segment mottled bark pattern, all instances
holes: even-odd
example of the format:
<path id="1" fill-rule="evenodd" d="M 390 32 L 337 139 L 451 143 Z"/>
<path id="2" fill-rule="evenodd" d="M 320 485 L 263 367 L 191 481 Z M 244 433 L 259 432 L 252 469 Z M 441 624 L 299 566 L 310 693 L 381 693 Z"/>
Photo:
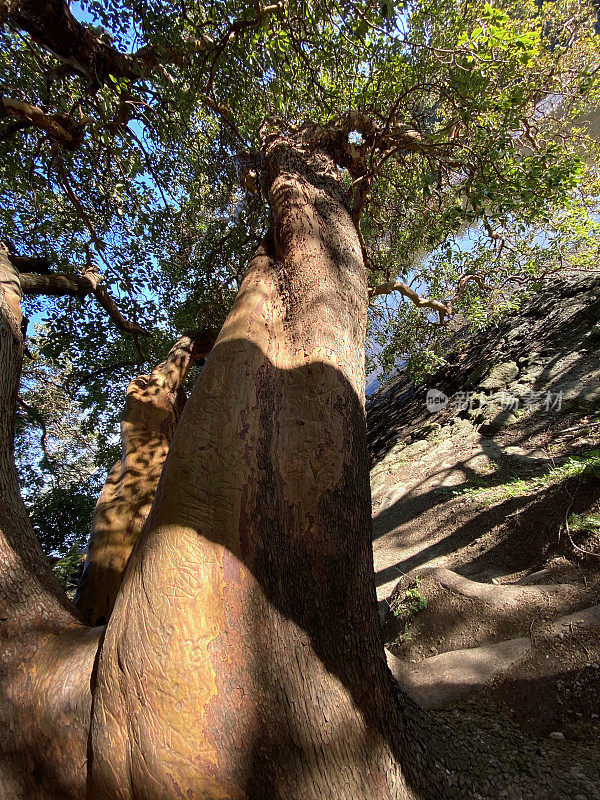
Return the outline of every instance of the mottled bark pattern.
<path id="1" fill-rule="evenodd" d="M 165 360 L 149 375 L 140 376 L 129 384 L 121 424 L 122 456 L 109 473 L 95 509 L 85 565 L 74 602 L 80 610 L 86 623 L 93 625 L 104 625 L 109 618 L 134 546 L 151 507 L 165 459 L 185 402 L 185 395 L 182 386 L 193 364 L 209 354 L 216 335 L 210 330 L 193 336 L 184 336 L 173 347 Z"/>
<path id="2" fill-rule="evenodd" d="M 99 666 L 92 736 L 94 749 L 93 790 L 94 800 L 139 797 L 180 798 L 346 798 L 350 800 L 405 796 L 382 719 L 397 725 L 377 619 L 370 538 L 370 506 L 363 406 L 367 294 L 361 250 L 334 166 L 326 155 L 306 153 L 300 144 L 275 138 L 265 146 L 266 181 L 273 218 L 273 232 L 254 258 L 233 309 L 184 412 L 159 485 L 156 501 L 111 618 Z"/>

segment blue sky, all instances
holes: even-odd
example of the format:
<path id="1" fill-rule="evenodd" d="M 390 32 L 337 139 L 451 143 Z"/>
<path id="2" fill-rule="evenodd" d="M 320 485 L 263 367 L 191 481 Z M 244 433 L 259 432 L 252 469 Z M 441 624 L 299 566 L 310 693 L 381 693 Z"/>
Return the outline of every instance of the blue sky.
<path id="1" fill-rule="evenodd" d="M 78 21 L 82 22 L 93 22 L 92 17 L 87 10 L 84 10 L 79 2 L 73 2 L 70 7 L 71 11 Z"/>

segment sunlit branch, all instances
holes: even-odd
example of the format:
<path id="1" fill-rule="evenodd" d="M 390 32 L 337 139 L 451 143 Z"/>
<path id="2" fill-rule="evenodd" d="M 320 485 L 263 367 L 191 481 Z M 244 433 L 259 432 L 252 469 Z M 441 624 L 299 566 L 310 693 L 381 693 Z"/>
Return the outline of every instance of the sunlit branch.
<path id="1" fill-rule="evenodd" d="M 398 292 L 412 301 L 418 308 L 430 308 L 436 311 L 439 315 L 440 324 L 443 324 L 452 314 L 452 310 L 450 306 L 445 304 L 438 300 L 428 297 L 423 298 L 408 285 L 398 281 L 389 281 L 374 287 L 369 287 L 369 295 L 371 298 L 382 295 Z"/>
<path id="2" fill-rule="evenodd" d="M 80 146 L 83 135 L 84 126 L 81 122 L 77 123 L 66 115 L 58 114 L 51 115 L 46 113 L 39 107 L 24 101 L 12 98 L 0 97 L 0 116 L 15 116 L 25 123 L 20 127 L 35 127 L 43 131 L 52 139 L 62 145 L 67 149 L 74 149 Z"/>
<path id="3" fill-rule="evenodd" d="M 439 314 L 439 325 L 446 325 L 454 313 L 454 304 L 464 292 L 468 283 L 472 281 L 476 283 L 482 291 L 489 291 L 490 287 L 485 282 L 483 276 L 473 273 L 469 273 L 461 276 L 458 282 L 456 292 L 450 300 L 444 302 L 428 297 L 422 297 L 408 285 L 398 281 L 388 281 L 377 286 L 369 288 L 369 297 L 373 298 L 377 296 L 390 294 L 394 292 L 398 292 L 409 299 L 419 308 L 430 308 Z"/>

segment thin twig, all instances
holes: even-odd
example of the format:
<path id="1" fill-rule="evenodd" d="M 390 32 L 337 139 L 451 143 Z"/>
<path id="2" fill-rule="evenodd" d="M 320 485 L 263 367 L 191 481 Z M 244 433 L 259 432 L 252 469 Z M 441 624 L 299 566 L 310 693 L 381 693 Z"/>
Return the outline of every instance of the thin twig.
<path id="1" fill-rule="evenodd" d="M 102 244 L 91 220 L 79 198 L 71 186 L 67 172 L 64 163 L 60 154 L 60 147 L 57 145 L 53 148 L 54 152 L 54 159 L 57 165 L 57 171 L 62 184 L 68 196 L 83 222 L 90 232 L 91 239 L 97 246 Z"/>
<path id="2" fill-rule="evenodd" d="M 53 464 L 54 460 L 48 451 L 47 446 L 47 439 L 48 435 L 45 421 L 39 411 L 32 406 L 28 404 L 19 396 L 17 396 L 17 402 L 35 422 L 41 430 L 40 441 L 40 446 L 49 465 Z"/>

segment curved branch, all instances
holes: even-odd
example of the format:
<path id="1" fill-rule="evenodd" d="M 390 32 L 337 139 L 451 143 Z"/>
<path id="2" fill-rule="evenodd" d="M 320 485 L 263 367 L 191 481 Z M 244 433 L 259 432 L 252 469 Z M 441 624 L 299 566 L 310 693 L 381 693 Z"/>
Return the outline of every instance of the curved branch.
<path id="1" fill-rule="evenodd" d="M 225 34 L 218 43 L 214 43 L 215 53 L 210 68 L 208 80 L 206 88 L 206 94 L 210 96 L 212 92 L 218 60 L 226 48 L 229 42 L 242 32 L 248 29 L 261 25 L 265 17 L 283 8 L 283 2 L 278 2 L 261 8 L 260 3 L 256 1 L 255 6 L 255 18 L 246 20 L 242 19 L 236 19 L 229 27 Z"/>
<path id="2" fill-rule="evenodd" d="M 81 201 L 71 185 L 68 174 L 60 154 L 60 149 L 58 145 L 54 145 L 54 159 L 56 162 L 58 175 L 68 197 L 90 233 L 91 239 L 96 245 L 100 244 L 99 237 L 91 220 Z"/>
<path id="3" fill-rule="evenodd" d="M 69 66 L 73 73 L 84 75 L 94 87 L 98 87 L 107 81 L 110 74 L 120 77 L 139 77 L 139 67 L 135 56 L 121 53 L 105 42 L 87 27 L 78 22 L 71 12 L 65 0 L 0 0 L 0 18 L 7 19 L 19 28 L 27 32 L 35 42 L 43 47 Z"/>
<path id="4" fill-rule="evenodd" d="M 97 285 L 92 291 L 98 302 L 112 320 L 120 329 L 133 334 L 150 335 L 149 331 L 140 326 L 136 323 L 129 321 L 121 314 L 115 302 L 110 296 L 103 286 Z"/>
<path id="5" fill-rule="evenodd" d="M 71 72 L 85 76 L 94 88 L 98 88 L 107 82 L 110 76 L 136 81 L 147 77 L 153 70 L 159 70 L 165 62 L 182 66 L 189 62 L 186 51 L 194 54 L 208 50 L 217 50 L 217 59 L 229 40 L 245 29 L 260 24 L 265 17 L 283 7 L 281 2 L 261 7 L 257 3 L 256 18 L 251 20 L 237 19 L 232 22 L 223 40 L 217 42 L 201 31 L 195 36 L 187 36 L 184 40 L 185 49 L 169 45 L 158 48 L 151 44 L 145 45 L 133 54 L 122 53 L 106 42 L 91 29 L 78 21 L 71 12 L 66 0 L 0 0 L 0 22 L 7 19 L 19 28 L 27 32 L 35 42 L 53 54 L 69 67 Z"/>
<path id="6" fill-rule="evenodd" d="M 408 285 L 398 281 L 389 281 L 374 287 L 369 287 L 369 295 L 371 298 L 379 295 L 388 294 L 397 291 L 412 301 L 417 307 L 422 308 L 426 307 L 434 310 L 439 314 L 440 324 L 446 324 L 448 320 L 452 315 L 452 307 L 436 299 L 428 297 L 423 298 Z"/>
<path id="7" fill-rule="evenodd" d="M 40 429 L 40 447 L 48 464 L 51 465 L 55 463 L 47 448 L 48 438 L 47 427 L 44 418 L 37 409 L 27 403 L 18 395 L 16 399 L 18 405 L 24 409 L 24 410 L 38 426 Z"/>
<path id="8" fill-rule="evenodd" d="M 137 324 L 126 319 L 119 310 L 114 300 L 100 283 L 100 275 L 92 271 L 86 271 L 82 276 L 67 276 L 58 274 L 42 275 L 27 273 L 18 275 L 23 294 L 36 295 L 41 294 L 55 296 L 74 296 L 82 299 L 91 293 L 118 328 L 126 332 L 136 335 L 150 335 L 148 331 Z"/>
<path id="9" fill-rule="evenodd" d="M 52 139 L 70 150 L 75 149 L 80 146 L 83 138 L 83 124 L 74 121 L 65 115 L 59 114 L 48 115 L 39 107 L 21 100 L 4 97 L 0 97 L 0 116 L 14 116 L 26 123 L 20 127 L 35 127 L 43 131 Z"/>
<path id="10" fill-rule="evenodd" d="M 468 282 L 473 281 L 478 285 L 481 290 L 489 292 L 490 288 L 485 282 L 483 276 L 473 273 L 468 273 L 461 276 L 459 279 L 456 292 L 449 302 L 450 309 L 452 307 L 453 303 L 463 294 Z"/>
<path id="11" fill-rule="evenodd" d="M 395 121 L 395 109 L 384 123 L 373 113 L 365 111 L 351 111 L 323 125 L 309 123 L 302 126 L 301 131 L 306 142 L 313 147 L 321 148 L 331 156 L 339 166 L 346 167 L 354 178 L 362 178 L 368 174 L 367 155 L 372 160 L 374 153 L 384 154 L 385 158 L 404 151 L 415 152 L 444 153 L 451 146 L 453 142 L 432 142 L 411 126 Z M 351 142 L 348 136 L 356 131 L 362 138 L 362 142 Z"/>
<path id="12" fill-rule="evenodd" d="M 389 281 L 374 287 L 369 287 L 368 293 L 370 298 L 385 294 L 389 294 L 397 291 L 409 299 L 418 307 L 426 307 L 435 310 L 439 315 L 439 325 L 446 325 L 454 313 L 454 304 L 464 292 L 467 284 L 472 280 L 484 291 L 489 291 L 491 287 L 486 284 L 484 277 L 475 273 L 466 273 L 459 278 L 456 291 L 450 300 L 444 302 L 428 297 L 423 298 L 409 286 L 399 281 Z"/>

